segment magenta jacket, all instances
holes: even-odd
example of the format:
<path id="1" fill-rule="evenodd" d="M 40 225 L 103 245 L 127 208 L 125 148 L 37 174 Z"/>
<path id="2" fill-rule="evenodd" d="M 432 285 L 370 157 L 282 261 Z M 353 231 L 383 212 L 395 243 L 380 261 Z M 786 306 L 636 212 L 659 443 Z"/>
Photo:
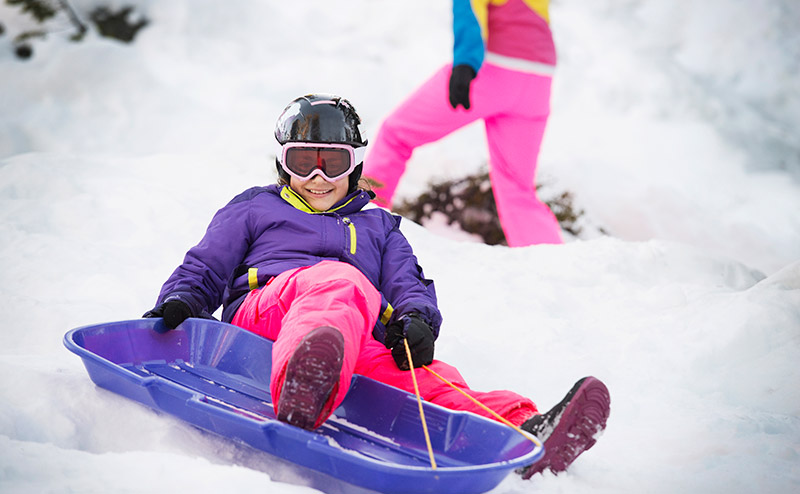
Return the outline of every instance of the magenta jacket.
<path id="1" fill-rule="evenodd" d="M 453 0 L 454 65 L 466 64 L 471 66 L 477 74 L 484 61 L 512 70 L 539 74 L 552 75 L 556 64 L 556 51 L 550 26 L 549 7 L 549 0 Z"/>

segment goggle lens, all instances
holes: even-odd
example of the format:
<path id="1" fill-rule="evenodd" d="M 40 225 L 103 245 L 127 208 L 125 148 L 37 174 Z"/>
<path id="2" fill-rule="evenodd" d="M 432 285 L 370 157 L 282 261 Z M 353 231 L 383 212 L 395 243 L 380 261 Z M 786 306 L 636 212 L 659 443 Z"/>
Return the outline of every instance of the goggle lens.
<path id="1" fill-rule="evenodd" d="M 352 153 L 346 149 L 311 147 L 293 147 L 286 149 L 284 162 L 286 167 L 290 171 L 296 175 L 304 178 L 309 177 L 317 169 L 321 170 L 324 175 L 332 180 L 345 174 L 350 170 L 351 166 Z"/>

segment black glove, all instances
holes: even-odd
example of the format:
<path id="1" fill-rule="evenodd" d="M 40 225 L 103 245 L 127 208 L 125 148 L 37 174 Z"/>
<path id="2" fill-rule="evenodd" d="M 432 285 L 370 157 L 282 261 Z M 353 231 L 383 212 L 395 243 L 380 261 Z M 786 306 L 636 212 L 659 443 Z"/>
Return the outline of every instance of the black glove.
<path id="1" fill-rule="evenodd" d="M 167 331 L 175 328 L 188 318 L 193 316 L 191 309 L 188 304 L 176 298 L 173 298 L 166 301 L 156 308 L 144 314 L 143 318 L 158 317 L 163 317 Z"/>
<path id="2" fill-rule="evenodd" d="M 385 345 L 390 350 L 397 365 L 401 370 L 410 370 L 407 356 L 403 339 L 407 339 L 415 368 L 432 363 L 434 352 L 434 342 L 435 338 L 432 329 L 418 314 L 408 314 L 393 322 L 386 328 Z"/>
<path id="3" fill-rule="evenodd" d="M 469 94 L 471 81 L 477 76 L 475 71 L 471 66 L 464 64 L 453 66 L 449 83 L 449 100 L 452 107 L 456 109 L 460 103 L 466 109 L 470 109 L 470 101 Z"/>

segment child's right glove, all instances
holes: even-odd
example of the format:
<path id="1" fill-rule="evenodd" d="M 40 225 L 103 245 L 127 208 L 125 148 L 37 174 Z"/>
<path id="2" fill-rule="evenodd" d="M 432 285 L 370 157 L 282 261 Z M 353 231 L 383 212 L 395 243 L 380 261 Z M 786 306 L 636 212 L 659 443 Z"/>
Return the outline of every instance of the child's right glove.
<path id="1" fill-rule="evenodd" d="M 193 316 L 191 309 L 188 304 L 176 298 L 169 298 L 156 308 L 145 313 L 142 318 L 163 317 L 165 327 L 158 328 L 160 327 L 153 328 L 158 332 L 164 332 L 175 328 L 188 318 Z"/>
<path id="2" fill-rule="evenodd" d="M 402 370 L 410 370 L 407 356 L 403 339 L 407 339 L 415 368 L 432 363 L 434 352 L 434 342 L 435 338 L 432 329 L 417 313 L 411 313 L 402 316 L 387 326 L 385 338 L 385 347 L 390 349 L 397 366 Z"/>

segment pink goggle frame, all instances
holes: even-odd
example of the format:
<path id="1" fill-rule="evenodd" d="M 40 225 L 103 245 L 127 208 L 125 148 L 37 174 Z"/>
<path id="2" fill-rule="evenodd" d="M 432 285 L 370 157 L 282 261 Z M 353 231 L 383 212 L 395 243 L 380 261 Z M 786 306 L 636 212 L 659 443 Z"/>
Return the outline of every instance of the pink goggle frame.
<path id="1" fill-rule="evenodd" d="M 356 147 L 345 144 L 315 143 L 290 142 L 282 146 L 280 165 L 291 176 L 303 181 L 311 180 L 315 175 L 320 175 L 329 182 L 334 182 L 349 175 L 358 164 L 362 162 L 366 153 L 366 146 Z"/>

